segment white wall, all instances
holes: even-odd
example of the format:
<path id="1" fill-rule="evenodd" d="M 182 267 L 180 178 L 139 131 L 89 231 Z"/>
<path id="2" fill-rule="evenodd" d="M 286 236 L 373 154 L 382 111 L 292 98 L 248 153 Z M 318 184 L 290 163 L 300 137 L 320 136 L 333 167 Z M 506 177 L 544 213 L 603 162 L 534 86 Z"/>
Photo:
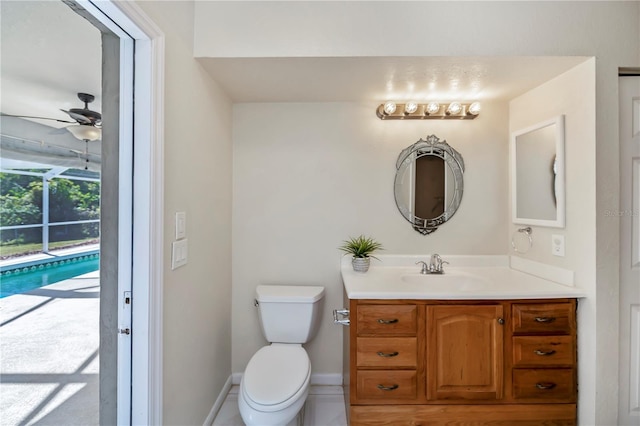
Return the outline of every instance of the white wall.
<path id="1" fill-rule="evenodd" d="M 235 120 L 243 109 L 275 111 L 277 127 L 291 126 L 290 135 L 300 135 L 297 143 L 318 142 L 307 150 L 322 161 L 295 170 L 307 175 L 315 169 L 316 176 L 338 177 L 329 188 L 317 184 L 322 180 L 314 178 L 312 188 L 326 199 L 328 190 L 342 194 L 325 207 L 300 190 L 294 202 L 277 187 L 270 187 L 270 194 L 258 194 L 257 201 L 273 210 L 257 214 L 274 219 L 281 233 L 259 229 L 271 223 L 238 222 L 237 218 L 247 218 L 249 206 L 240 181 L 235 185 L 234 226 L 234 302 L 243 312 L 233 317 L 233 355 L 239 357 L 231 370 L 230 335 L 230 198 L 230 102 L 192 59 L 193 2 L 137 2 L 167 34 L 165 241 L 173 239 L 173 212 L 187 210 L 190 260 L 186 267 L 170 272 L 168 245 L 166 249 L 165 287 L 164 414 L 166 424 L 200 424 L 230 371 L 240 371 L 253 347 L 261 345 L 249 294 L 259 281 L 326 282 L 331 286 L 327 310 L 338 298 L 337 245 L 344 235 L 383 229 L 379 237 L 391 251 L 423 252 L 435 249 L 444 253 L 463 249 L 444 237 L 445 226 L 427 239 L 418 236 L 393 210 L 391 182 L 375 174 L 380 196 L 370 189 L 347 200 L 346 189 L 354 188 L 351 172 L 336 173 L 352 163 L 340 161 L 343 153 L 362 162 L 353 173 L 363 180 L 369 180 L 370 165 L 381 165 L 383 156 L 393 156 L 416 138 L 408 126 L 398 130 L 398 145 L 388 147 L 374 130 L 349 129 L 349 120 L 327 108 L 349 111 L 363 109 L 359 117 L 370 113 L 372 105 L 333 104 L 303 105 L 303 116 L 318 107 L 322 115 L 310 118 L 331 127 L 339 123 L 340 130 L 326 132 L 338 136 L 335 140 L 318 140 L 291 120 L 287 121 L 277 106 L 239 105 L 235 107 Z M 618 197 L 617 67 L 640 64 L 640 9 L 637 2 L 435 2 L 196 2 L 195 24 L 196 56 L 212 57 L 440 55 L 470 56 L 487 55 L 575 55 L 596 57 L 596 256 L 583 259 L 584 264 L 596 264 L 596 303 L 599 319 L 617 315 L 618 220 L 601 213 L 617 206 Z M 255 154 L 264 151 L 268 159 L 275 155 L 259 145 L 262 134 L 256 124 L 265 122 L 257 115 L 244 126 L 234 123 L 237 136 L 234 156 L 245 150 L 251 155 L 236 166 L 256 164 Z M 615 423 L 616 395 L 605 385 L 582 417 L 582 424 L 610 424 Z M 596 362 L 582 367 L 596 371 L 596 384 L 607 382 L 608 369 L 600 370 L 610 359 L 607 355 L 612 343 L 607 321 L 596 327 Z M 314 365 L 322 372 L 331 372 L 340 358 L 319 343 L 334 341 L 338 329 L 325 327 L 311 349 Z M 507 232 L 499 223 L 487 222 L 494 239 L 487 239 L 488 247 L 473 239 L 467 250 L 506 251 Z M 325 248 L 309 250 L 310 257 L 299 265 L 286 262 L 292 253 L 300 252 L 306 230 L 312 229 Z M 247 255 L 284 237 L 275 263 L 268 264 Z M 467 158 L 483 159 L 482 147 L 463 147 L 442 131 L 418 131 L 419 136 L 434 133 L 448 139 Z M 469 218 L 463 211 L 471 200 L 468 188 L 460 212 L 446 228 L 467 226 Z M 504 206 L 499 220 L 508 221 L 506 192 L 491 194 L 487 204 L 494 202 Z M 328 216 L 314 212 L 315 223 L 290 213 L 291 209 L 327 211 Z M 498 181 L 506 172 L 486 169 L 488 180 Z M 354 151 L 366 141 L 374 141 L 375 150 Z M 370 207 L 384 204 L 386 210 L 369 214 Z M 289 210 L 267 199 L 286 200 Z M 492 130 L 506 139 L 506 126 Z M 295 105 L 279 105 L 290 113 L 296 113 Z M 349 145 L 352 134 L 367 137 Z M 278 135 L 278 128 L 265 133 L 272 139 Z M 290 139 L 285 142 L 288 150 L 297 149 Z M 431 34 L 428 44 L 424 40 L 425 29 Z M 336 145 L 328 151 L 319 148 L 327 144 Z M 292 181 L 288 188 L 302 189 Z M 333 223 L 340 209 L 340 223 Z M 386 219 L 396 214 L 393 224 Z M 248 344 L 241 343 L 245 332 Z M 507 112 L 506 105 L 495 108 Z"/>
<path id="2" fill-rule="evenodd" d="M 231 372 L 231 329 L 230 324 L 231 284 L 231 103 L 223 92 L 193 58 L 193 2 L 159 2 L 139 1 L 139 5 L 158 25 L 166 35 L 165 102 L 165 211 L 164 239 L 166 243 L 164 278 L 163 423 L 169 425 L 202 425 Z M 170 245 L 174 238 L 174 215 L 177 210 L 187 212 L 188 265 L 172 271 L 170 267 Z"/>
<path id="3" fill-rule="evenodd" d="M 251 103 L 234 105 L 233 124 L 233 318 L 233 372 L 242 372 L 256 349 L 265 343 L 259 329 L 256 310 L 253 306 L 255 285 L 269 283 L 325 285 L 327 293 L 323 322 L 318 337 L 308 345 L 314 374 L 342 374 L 341 336 L 344 329 L 332 323 L 331 309 L 343 307 L 343 289 L 339 268 L 342 253 L 337 248 L 345 238 L 363 233 L 374 237 L 384 244 L 385 253 L 502 254 L 507 252 L 508 142 L 507 103 L 483 103 L 483 113 L 474 121 L 382 121 L 374 114 L 377 104 L 355 103 Z M 464 195 L 460 208 L 453 218 L 432 235 L 425 237 L 413 230 L 395 206 L 393 191 L 396 160 L 401 150 L 430 134 L 445 139 L 462 154 L 466 165 Z"/>
<path id="4" fill-rule="evenodd" d="M 596 397 L 599 392 L 617 393 L 617 369 L 614 361 L 617 357 L 617 315 L 608 315 L 597 311 L 596 264 L 588 259 L 595 259 L 596 249 L 596 162 L 595 114 L 596 110 L 595 85 L 595 59 L 590 59 L 584 63 L 511 101 L 509 111 L 509 132 L 517 131 L 562 114 L 565 118 L 566 225 L 564 229 L 532 226 L 533 245 L 527 254 L 510 253 L 513 255 L 575 271 L 575 285 L 585 290 L 589 298 L 579 300 L 578 335 L 579 378 L 580 388 L 579 410 L 580 418 L 590 418 L 589 411 L 596 406 Z M 607 323 L 608 335 L 599 337 L 600 341 L 608 341 L 610 354 L 606 363 L 596 357 L 598 341 L 594 332 L 598 323 Z M 565 235 L 565 257 L 558 257 L 551 254 L 551 234 Z M 517 229 L 523 226 L 510 224 L 509 239 L 517 233 Z M 602 376 L 598 380 L 595 366 Z"/>
<path id="5" fill-rule="evenodd" d="M 213 57 L 378 56 L 532 56 L 592 56 L 596 58 L 596 142 L 595 146 L 596 194 L 595 217 L 596 251 L 579 260 L 582 265 L 596 265 L 595 308 L 600 319 L 617 316 L 618 298 L 619 219 L 605 216 L 605 211 L 617 208 L 619 199 L 618 156 L 617 70 L 619 66 L 637 66 L 640 62 L 640 41 L 639 2 L 596 2 L 196 2 L 195 56 Z M 609 353 L 614 345 L 609 321 L 598 321 L 595 326 L 596 349 L 595 362 L 581 367 L 595 371 L 597 392 L 589 396 L 595 404 L 581 407 L 581 424 L 614 424 L 617 413 L 616 392 L 610 390 L 608 376 L 618 363 Z M 256 274 L 238 275 L 238 249 L 234 235 L 234 304 L 241 304 L 248 297 L 245 290 L 254 286 L 259 272 L 263 280 L 273 280 L 276 274 L 257 268 Z M 234 354 L 241 358 L 233 363 L 235 372 L 249 349 L 238 344 L 246 331 L 253 346 L 260 344 L 254 324 L 245 329 L 241 319 L 234 318 Z M 372 203 L 368 193 L 342 206 L 342 219 L 348 223 L 359 223 Z M 319 272 L 295 266 L 290 276 L 309 277 L 319 281 L 327 279 Z M 415 251 L 416 243 L 400 244 L 389 238 L 389 252 L 403 248 Z M 341 222 L 329 239 L 341 238 L 350 228 Z M 314 224 L 296 222 L 298 231 L 313 229 Z M 334 153 L 337 163 L 344 150 L 337 146 Z M 235 185 L 234 196 L 243 197 L 241 186 Z M 272 244 L 272 240 L 259 238 L 254 244 Z M 315 257 L 314 261 L 328 265 L 329 259 Z M 290 205 L 297 209 L 303 203 L 303 199 Z M 411 234 L 406 226 L 399 238 Z M 352 233 L 369 231 L 362 225 Z M 284 252 L 279 265 L 285 265 L 287 256 Z M 234 203 L 236 210 L 245 204 L 238 200 Z M 240 208 L 233 217 L 246 216 Z M 497 232 L 496 239 L 503 241 L 504 233 Z M 234 232 L 238 232 L 242 224 L 234 223 Z M 275 188 L 271 188 L 276 196 L 285 197 Z M 371 218 L 372 225 L 379 225 L 381 220 Z M 243 130 L 239 124 L 234 123 L 234 131 Z M 289 253 L 301 250 L 297 248 L 286 248 Z M 333 185 L 351 185 L 345 180 Z M 292 119 L 288 124 L 295 129 L 296 125 Z M 367 153 L 363 161 L 372 162 Z M 236 146 L 236 156 L 243 146 Z M 592 171 L 594 164 L 584 166 Z M 238 243 L 248 238 L 239 236 Z M 337 267 L 332 277 L 337 277 Z M 463 204 L 470 199 L 466 195 Z"/>

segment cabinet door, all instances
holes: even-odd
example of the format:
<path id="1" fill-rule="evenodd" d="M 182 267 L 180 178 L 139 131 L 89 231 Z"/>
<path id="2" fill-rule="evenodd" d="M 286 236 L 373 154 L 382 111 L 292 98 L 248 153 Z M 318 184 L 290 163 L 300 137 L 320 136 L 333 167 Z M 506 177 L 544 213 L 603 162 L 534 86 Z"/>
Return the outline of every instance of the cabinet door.
<path id="1" fill-rule="evenodd" d="M 427 396 L 429 400 L 493 400 L 502 398 L 503 388 L 503 305 L 437 305 L 427 307 Z"/>

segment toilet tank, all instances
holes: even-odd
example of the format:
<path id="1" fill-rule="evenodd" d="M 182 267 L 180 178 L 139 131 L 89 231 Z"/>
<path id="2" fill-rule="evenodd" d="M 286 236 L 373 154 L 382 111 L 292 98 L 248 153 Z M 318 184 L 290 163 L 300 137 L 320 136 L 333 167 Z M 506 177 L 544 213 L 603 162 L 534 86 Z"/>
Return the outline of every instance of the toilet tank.
<path id="1" fill-rule="evenodd" d="M 265 338 L 272 343 L 296 343 L 303 344 L 311 340 L 315 335 L 319 326 L 324 299 L 324 286 L 295 286 L 273 285 L 259 285 L 256 289 L 256 300 L 258 305 L 260 325 Z"/>

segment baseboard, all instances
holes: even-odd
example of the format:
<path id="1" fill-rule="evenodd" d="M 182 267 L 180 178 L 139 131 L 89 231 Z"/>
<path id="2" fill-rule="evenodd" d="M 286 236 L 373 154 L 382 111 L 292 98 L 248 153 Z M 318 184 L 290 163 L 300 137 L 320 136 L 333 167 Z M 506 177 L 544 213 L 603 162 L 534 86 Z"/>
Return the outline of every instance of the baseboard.
<path id="1" fill-rule="evenodd" d="M 342 386 L 343 382 L 342 374 L 311 374 L 310 385 L 333 386 Z M 231 375 L 233 385 L 240 385 L 243 373 L 236 372 Z"/>
<path id="2" fill-rule="evenodd" d="M 342 386 L 343 382 L 342 374 L 312 374 L 310 384 L 312 385 L 335 386 Z"/>
<path id="3" fill-rule="evenodd" d="M 235 372 L 237 373 L 232 373 L 231 378 L 232 376 L 232 384 L 235 385 L 240 385 L 243 374 L 242 372 Z"/>
<path id="4" fill-rule="evenodd" d="M 214 423 L 215 418 L 223 404 L 228 393 L 232 386 L 233 382 L 233 374 L 229 376 L 219 394 L 208 415 L 203 424 L 203 426 L 210 426 Z"/>

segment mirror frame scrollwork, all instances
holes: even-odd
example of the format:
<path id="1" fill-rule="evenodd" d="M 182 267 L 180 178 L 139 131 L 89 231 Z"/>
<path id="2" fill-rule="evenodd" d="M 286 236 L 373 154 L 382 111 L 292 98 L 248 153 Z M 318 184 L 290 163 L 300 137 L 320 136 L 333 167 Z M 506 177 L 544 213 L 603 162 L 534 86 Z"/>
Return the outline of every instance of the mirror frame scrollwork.
<path id="1" fill-rule="evenodd" d="M 440 140 L 436 135 L 430 135 L 425 140 L 421 139 L 412 145 L 401 151 L 396 162 L 396 173 L 394 185 L 394 196 L 396 204 L 403 217 L 410 222 L 415 230 L 423 235 L 427 235 L 433 233 L 453 216 L 461 203 L 463 192 L 463 175 L 465 168 L 464 161 L 461 155 L 444 140 Z M 415 216 L 411 210 L 411 206 L 403 205 L 399 200 L 402 189 L 402 176 L 406 169 L 413 166 L 416 160 L 424 156 L 435 156 L 440 158 L 448 165 L 453 176 L 454 186 L 451 201 L 442 214 L 434 218 L 423 218 Z"/>

